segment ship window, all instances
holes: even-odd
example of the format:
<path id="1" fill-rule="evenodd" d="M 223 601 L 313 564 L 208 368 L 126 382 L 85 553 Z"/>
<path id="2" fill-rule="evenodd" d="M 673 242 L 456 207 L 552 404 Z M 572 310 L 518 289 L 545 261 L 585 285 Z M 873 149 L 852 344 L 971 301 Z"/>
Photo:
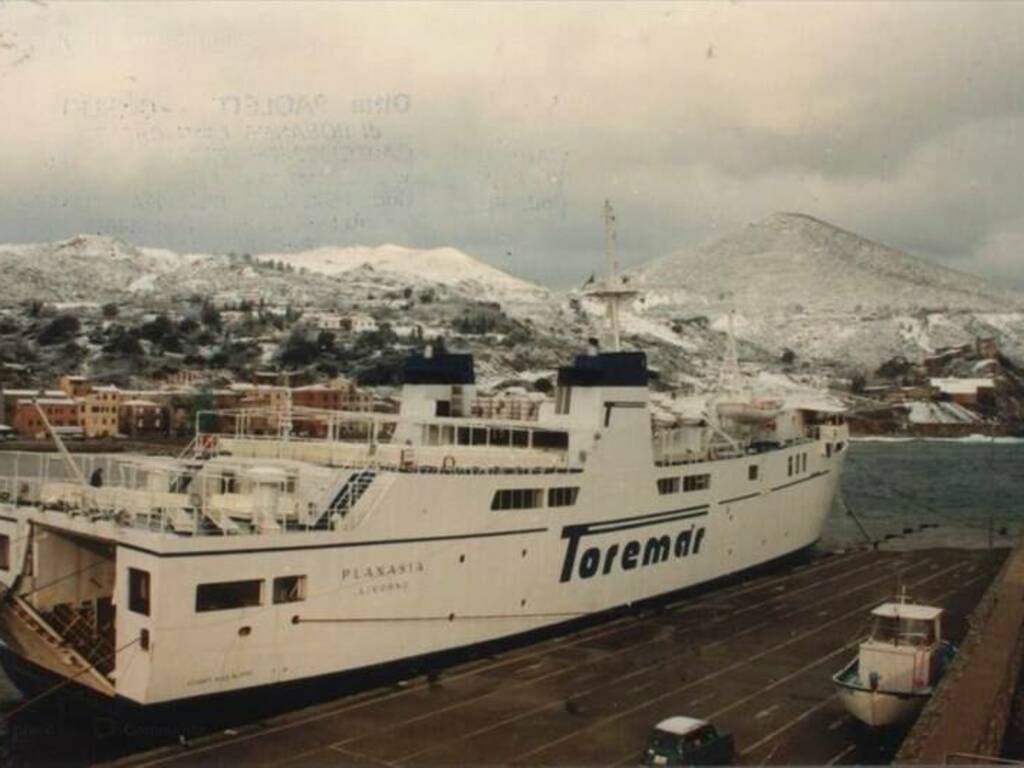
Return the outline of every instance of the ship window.
<path id="1" fill-rule="evenodd" d="M 144 570 L 129 567 L 128 571 L 129 583 L 129 610 L 145 615 L 150 615 L 150 573 Z"/>
<path id="2" fill-rule="evenodd" d="M 533 433 L 533 446 L 536 448 L 545 448 L 568 449 L 568 434 L 565 432 L 559 432 L 542 430 L 538 430 Z"/>
<path id="3" fill-rule="evenodd" d="M 680 478 L 677 476 L 673 477 L 659 478 L 657 481 L 658 494 L 665 495 L 680 492 Z"/>
<path id="4" fill-rule="evenodd" d="M 806 472 L 807 468 L 807 460 L 808 456 L 806 452 L 802 454 L 802 460 L 801 465 L 803 473 L 804 472 Z"/>
<path id="5" fill-rule="evenodd" d="M 10 569 L 10 537 L 6 535 L 0 535 L 0 570 L 6 571 Z"/>
<path id="6" fill-rule="evenodd" d="M 571 387 L 565 386 L 556 387 L 556 394 L 555 413 L 561 415 L 570 413 L 571 399 Z"/>
<path id="7" fill-rule="evenodd" d="M 710 488 L 710 474 L 700 474 L 698 475 L 689 475 L 684 478 L 683 485 L 684 492 L 706 490 Z"/>
<path id="8" fill-rule="evenodd" d="M 513 447 L 528 447 L 529 443 L 529 433 L 525 430 L 514 430 L 512 433 L 512 443 Z"/>
<path id="9" fill-rule="evenodd" d="M 575 504 L 579 490 L 579 487 L 553 487 L 548 490 L 548 507 L 558 507 L 571 506 Z"/>
<path id="10" fill-rule="evenodd" d="M 793 457 L 791 456 L 789 457 L 788 458 L 788 476 L 792 476 L 793 472 Z"/>
<path id="11" fill-rule="evenodd" d="M 220 582 L 197 585 L 196 598 L 196 612 L 226 610 L 261 605 L 262 580 L 247 580 L 243 581 Z"/>
<path id="12" fill-rule="evenodd" d="M 759 471 L 758 465 L 748 465 L 748 480 L 754 481 L 758 479 Z"/>
<path id="13" fill-rule="evenodd" d="M 542 507 L 543 494 L 542 489 L 505 489 L 496 491 L 492 501 L 492 510 L 526 509 Z"/>
<path id="14" fill-rule="evenodd" d="M 871 639 L 878 642 L 883 642 L 906 646 L 930 645 L 935 642 L 934 622 L 927 620 L 888 616 L 875 616 L 871 635 Z"/>
<path id="15" fill-rule="evenodd" d="M 511 434 L 509 430 L 503 429 L 495 429 L 490 431 L 490 444 L 496 446 L 506 446 L 510 445 Z"/>
<path id="16" fill-rule="evenodd" d="M 457 443 L 460 445 L 468 445 L 470 442 L 470 429 L 467 427 L 458 427 L 457 432 Z"/>
<path id="17" fill-rule="evenodd" d="M 305 600 L 306 590 L 306 576 L 287 576 L 275 578 L 273 584 L 273 602 L 276 604 L 297 602 Z"/>
<path id="18" fill-rule="evenodd" d="M 472 428 L 472 445 L 485 445 L 487 442 L 487 430 L 484 428 Z"/>
<path id="19" fill-rule="evenodd" d="M 233 473 L 226 472 L 221 478 L 220 487 L 221 485 L 220 492 L 224 494 L 236 493 L 236 479 Z"/>
<path id="20" fill-rule="evenodd" d="M 440 417 L 446 417 L 451 416 L 451 402 L 447 400 L 436 400 L 435 416 Z"/>

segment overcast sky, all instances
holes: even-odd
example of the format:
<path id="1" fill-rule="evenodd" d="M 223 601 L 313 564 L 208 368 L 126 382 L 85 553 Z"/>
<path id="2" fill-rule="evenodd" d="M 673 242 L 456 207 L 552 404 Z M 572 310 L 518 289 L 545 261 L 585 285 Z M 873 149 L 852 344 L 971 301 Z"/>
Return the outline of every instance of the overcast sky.
<path id="1" fill-rule="evenodd" d="M 936 261 L 1024 286 L 1024 3 L 952 3 L 494 4 L 54 3 L 0 2 L 0 242 L 55 240 L 80 232 L 110 233 L 139 244 L 197 251 L 268 251 L 334 244 L 453 245 L 530 279 L 561 285 L 586 278 L 601 251 L 601 200 L 609 196 L 617 208 L 621 259 L 630 264 L 700 243 L 779 210 L 801 211 Z"/>

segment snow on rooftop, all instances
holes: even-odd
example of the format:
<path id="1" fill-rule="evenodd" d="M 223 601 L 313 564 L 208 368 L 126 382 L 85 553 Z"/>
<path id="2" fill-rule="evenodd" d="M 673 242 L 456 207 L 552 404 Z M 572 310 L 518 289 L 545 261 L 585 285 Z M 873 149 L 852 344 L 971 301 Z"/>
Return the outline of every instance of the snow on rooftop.
<path id="1" fill-rule="evenodd" d="M 979 423 L 983 420 L 979 415 L 957 403 L 949 402 L 915 401 L 908 401 L 905 405 L 909 408 L 908 421 L 914 424 L 960 424 Z"/>
<path id="2" fill-rule="evenodd" d="M 932 386 L 938 388 L 941 392 L 952 395 L 959 394 L 976 394 L 978 389 L 995 387 L 992 378 L 931 378 L 929 381 Z"/>

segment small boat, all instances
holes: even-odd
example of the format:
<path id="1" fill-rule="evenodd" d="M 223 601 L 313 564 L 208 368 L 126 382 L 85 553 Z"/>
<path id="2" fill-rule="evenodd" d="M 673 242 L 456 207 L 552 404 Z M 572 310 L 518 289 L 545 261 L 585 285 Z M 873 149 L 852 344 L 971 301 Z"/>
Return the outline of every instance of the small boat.
<path id="1" fill-rule="evenodd" d="M 887 602 L 872 610 L 873 624 L 870 636 L 859 644 L 858 656 L 832 677 L 838 695 L 849 713 L 872 728 L 906 723 L 915 718 L 933 692 L 955 651 L 953 645 L 941 638 L 941 608 L 907 602 L 905 594 L 899 602 Z"/>

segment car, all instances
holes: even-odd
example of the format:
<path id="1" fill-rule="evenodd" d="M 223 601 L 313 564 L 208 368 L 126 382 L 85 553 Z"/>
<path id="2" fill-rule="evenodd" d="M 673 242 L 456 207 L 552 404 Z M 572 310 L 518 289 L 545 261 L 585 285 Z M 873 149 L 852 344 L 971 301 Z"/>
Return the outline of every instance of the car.
<path id="1" fill-rule="evenodd" d="M 731 734 L 718 731 L 715 726 L 705 720 L 682 716 L 674 716 L 657 723 L 648 740 L 641 762 L 649 766 L 728 765 L 733 763 L 735 755 L 734 740 Z"/>

